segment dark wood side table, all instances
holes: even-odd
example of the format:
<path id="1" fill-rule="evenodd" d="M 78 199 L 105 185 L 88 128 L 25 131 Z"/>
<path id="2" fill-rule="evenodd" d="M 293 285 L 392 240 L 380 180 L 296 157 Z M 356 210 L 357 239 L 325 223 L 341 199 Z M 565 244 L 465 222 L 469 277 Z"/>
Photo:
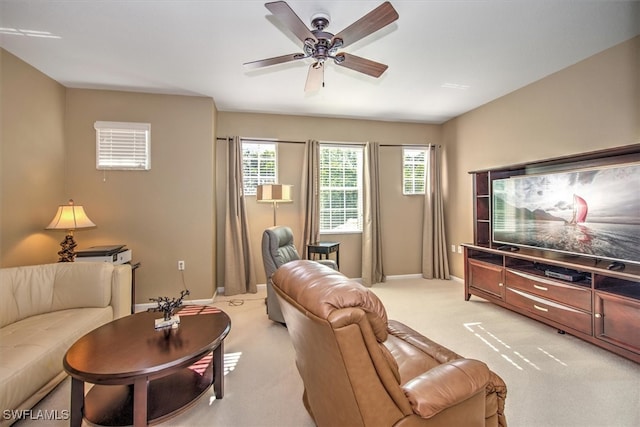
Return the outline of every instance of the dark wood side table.
<path id="1" fill-rule="evenodd" d="M 329 254 L 336 252 L 336 264 L 339 269 L 339 242 L 318 242 L 316 243 L 307 245 L 307 258 L 312 260 L 312 254 L 319 254 L 321 259 L 324 254 L 325 259 L 329 259 Z"/>
<path id="2" fill-rule="evenodd" d="M 216 398 L 220 399 L 224 396 L 223 367 L 224 352 L 223 341 L 231 329 L 230 317 L 218 308 L 206 306 L 186 306 L 179 311 L 181 322 L 177 329 L 155 330 L 154 319 L 163 317 L 161 312 L 142 312 L 115 320 L 102 326 L 83 336 L 70 347 L 63 359 L 64 370 L 72 376 L 70 422 L 71 427 L 80 427 L 84 417 L 91 424 L 115 426 L 133 425 L 137 427 L 161 422 L 179 413 L 189 407 L 213 385 Z M 94 384 L 85 396 L 85 381 Z"/>

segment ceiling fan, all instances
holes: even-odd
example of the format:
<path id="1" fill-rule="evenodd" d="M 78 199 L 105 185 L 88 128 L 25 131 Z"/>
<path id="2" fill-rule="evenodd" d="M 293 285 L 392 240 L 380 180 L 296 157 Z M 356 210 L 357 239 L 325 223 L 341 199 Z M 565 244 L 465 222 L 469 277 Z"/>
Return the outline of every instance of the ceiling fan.
<path id="1" fill-rule="evenodd" d="M 305 91 L 312 91 L 324 86 L 324 64 L 327 59 L 333 59 L 335 64 L 378 78 L 384 73 L 388 66 L 371 60 L 342 52 L 338 52 L 338 49 L 353 43 L 379 30 L 397 20 L 399 16 L 388 0 L 340 32 L 335 35 L 325 31 L 329 24 L 329 16 L 324 13 L 315 14 L 311 20 L 311 24 L 314 29 L 310 30 L 295 13 L 285 1 L 277 1 L 264 4 L 266 8 L 280 21 L 289 28 L 295 36 L 303 42 L 303 53 L 295 53 L 246 63 L 242 65 L 251 68 L 257 68 L 310 58 L 314 60 L 309 69 L 305 87 Z"/>

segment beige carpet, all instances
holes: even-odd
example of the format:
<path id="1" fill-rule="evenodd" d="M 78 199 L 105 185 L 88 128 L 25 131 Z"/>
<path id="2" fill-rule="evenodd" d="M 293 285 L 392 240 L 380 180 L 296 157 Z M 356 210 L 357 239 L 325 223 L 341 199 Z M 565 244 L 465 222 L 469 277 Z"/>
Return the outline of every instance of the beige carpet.
<path id="1" fill-rule="evenodd" d="M 467 357 L 484 361 L 506 381 L 509 390 L 506 407 L 507 419 L 511 427 L 610 427 L 640 426 L 640 365 L 634 363 L 568 335 L 558 334 L 556 330 L 474 297 L 468 302 L 464 301 L 462 284 L 452 281 L 432 281 L 405 278 L 390 280 L 372 287 L 385 304 L 390 318 L 402 321 L 430 338 Z M 215 304 L 229 314 L 232 320 L 232 329 L 225 342 L 226 364 L 225 397 L 214 401 L 210 392 L 189 410 L 161 425 L 166 426 L 191 426 L 304 427 L 313 425 L 301 403 L 302 385 L 295 368 L 293 351 L 285 328 L 268 320 L 265 312 L 264 291 L 243 299 L 218 298 Z M 67 379 L 34 409 L 34 415 L 39 410 L 69 410 L 70 383 Z M 67 426 L 69 421 L 24 420 L 15 425 L 21 427 Z"/>

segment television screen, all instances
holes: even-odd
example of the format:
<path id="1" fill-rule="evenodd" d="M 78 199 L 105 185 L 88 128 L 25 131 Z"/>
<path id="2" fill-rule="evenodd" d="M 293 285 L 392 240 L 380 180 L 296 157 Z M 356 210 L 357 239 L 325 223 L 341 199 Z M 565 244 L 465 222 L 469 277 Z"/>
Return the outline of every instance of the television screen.
<path id="1" fill-rule="evenodd" d="M 493 241 L 500 244 L 530 247 L 623 262 L 640 263 L 640 163 L 631 163 L 615 166 L 546 174 L 518 176 L 494 180 L 492 184 L 493 198 L 492 223 Z"/>

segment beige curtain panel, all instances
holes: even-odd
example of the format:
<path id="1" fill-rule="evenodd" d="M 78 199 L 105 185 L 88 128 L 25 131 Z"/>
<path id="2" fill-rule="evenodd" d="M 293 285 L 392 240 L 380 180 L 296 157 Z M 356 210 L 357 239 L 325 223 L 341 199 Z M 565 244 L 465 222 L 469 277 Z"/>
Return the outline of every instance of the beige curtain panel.
<path id="1" fill-rule="evenodd" d="M 304 205 L 302 222 L 304 226 L 303 233 L 301 237 L 301 249 L 302 257 L 306 259 L 307 250 L 306 249 L 308 244 L 318 242 L 320 237 L 319 226 L 320 221 L 319 198 L 319 171 L 320 143 L 316 140 L 309 140 L 305 143 L 304 162 L 301 183 L 301 195 Z"/>
<path id="2" fill-rule="evenodd" d="M 224 291 L 225 295 L 232 295 L 257 292 L 256 278 L 251 251 L 250 237 L 243 191 L 242 162 L 242 145 L 239 137 L 233 137 L 227 139 L 227 196 L 225 206 L 225 236 Z"/>
<path id="3" fill-rule="evenodd" d="M 386 279 L 383 271 L 382 240 L 380 209 L 379 174 L 379 144 L 370 142 L 366 144 L 364 154 L 363 205 L 362 260 L 362 283 L 366 286 L 371 286 L 376 283 L 382 282 Z"/>
<path id="4" fill-rule="evenodd" d="M 450 279 L 446 247 L 441 172 L 441 150 L 439 146 L 429 144 L 428 151 L 428 164 L 424 202 L 423 219 L 422 275 L 425 279 Z"/>

